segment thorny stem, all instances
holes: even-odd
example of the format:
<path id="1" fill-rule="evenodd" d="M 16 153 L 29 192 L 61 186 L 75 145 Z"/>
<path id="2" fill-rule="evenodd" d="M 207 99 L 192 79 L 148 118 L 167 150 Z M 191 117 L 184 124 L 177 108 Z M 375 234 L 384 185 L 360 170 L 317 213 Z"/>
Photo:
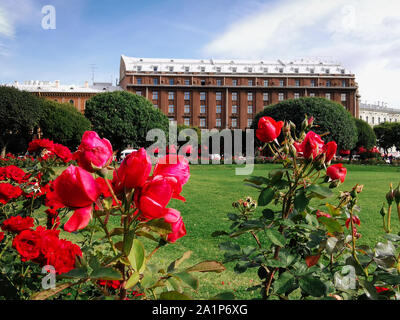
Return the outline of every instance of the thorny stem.
<path id="1" fill-rule="evenodd" d="M 392 205 L 389 205 L 388 208 L 387 226 L 387 229 L 388 233 L 391 233 L 391 217 Z"/>

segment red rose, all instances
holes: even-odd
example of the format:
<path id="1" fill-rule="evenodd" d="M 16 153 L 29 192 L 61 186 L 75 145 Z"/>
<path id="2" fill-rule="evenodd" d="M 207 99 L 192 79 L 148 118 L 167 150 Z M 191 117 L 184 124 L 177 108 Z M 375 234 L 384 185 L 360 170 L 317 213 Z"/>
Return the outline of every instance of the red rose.
<path id="1" fill-rule="evenodd" d="M 338 179 L 343 183 L 345 179 L 347 173 L 347 169 L 345 167 L 344 168 L 342 163 L 338 163 L 330 166 L 327 168 L 327 176 L 328 176 L 333 180 L 338 180 Z"/>
<path id="2" fill-rule="evenodd" d="M 0 242 L 3 241 L 5 235 L 4 232 L 0 232 Z"/>
<path id="3" fill-rule="evenodd" d="M 14 186 L 8 183 L 0 183 L 0 203 L 4 204 L 8 203 L 11 199 L 15 199 L 22 195 L 23 192 L 22 191 L 18 186 Z"/>
<path id="4" fill-rule="evenodd" d="M 273 119 L 270 117 L 262 117 L 261 119 L 260 117 L 258 124 L 258 128 L 256 131 L 256 135 L 259 140 L 263 142 L 267 142 L 268 143 L 273 141 L 279 136 L 284 123 L 283 121 L 279 121 L 277 122 Z"/>
<path id="5" fill-rule="evenodd" d="M 123 192 L 125 187 L 128 191 L 133 188 L 137 188 L 143 186 L 149 176 L 152 167 L 151 160 L 145 149 L 143 147 L 137 151 L 130 153 L 123 161 L 118 169 L 114 172 L 114 176 L 113 183 L 116 195 Z"/>
<path id="6" fill-rule="evenodd" d="M 19 183 L 24 182 L 25 182 L 26 178 L 29 177 L 23 170 L 16 166 L 12 165 L 9 166 L 5 167 L 4 167 L 3 171 L 4 169 L 3 175 L 8 178 L 13 180 Z M 1 172 L 0 175 L 2 175 Z"/>
<path id="7" fill-rule="evenodd" d="M 171 225 L 172 231 L 167 237 L 167 241 L 171 242 L 172 243 L 176 241 L 178 239 L 186 235 L 186 229 L 179 211 L 171 208 L 167 208 L 165 211 L 164 220 Z"/>
<path id="8" fill-rule="evenodd" d="M 13 246 L 18 252 L 21 256 L 21 260 L 24 261 L 34 260 L 38 258 L 40 254 L 41 243 L 41 239 L 40 235 L 33 230 L 29 229 L 23 231 L 16 236 L 13 241 Z"/>
<path id="9" fill-rule="evenodd" d="M 375 288 L 377 292 L 377 293 L 381 293 L 387 291 L 388 291 L 391 289 L 384 287 L 375 286 Z"/>
<path id="10" fill-rule="evenodd" d="M 174 155 L 167 155 L 159 160 L 154 169 L 153 174 L 154 176 L 159 175 L 176 178 L 182 187 L 189 179 L 190 175 L 190 169 L 188 161 L 184 156 L 178 155 L 180 156 Z"/>
<path id="11" fill-rule="evenodd" d="M 64 226 L 64 230 L 71 232 L 82 229 L 87 226 L 90 220 L 92 211 L 92 204 L 99 198 L 101 191 L 92 175 L 86 171 L 76 166 L 71 165 L 51 184 L 54 191 L 48 194 L 48 203 L 55 207 L 53 208 L 68 207 L 76 210 L 74 213 Z"/>
<path id="12" fill-rule="evenodd" d="M 324 149 L 324 142 L 319 135 L 312 131 L 309 131 L 301 145 L 301 149 L 303 153 L 303 156 L 307 159 L 311 157 L 315 159 L 319 154 L 323 153 Z"/>
<path id="13" fill-rule="evenodd" d="M 54 153 L 62 160 L 66 163 L 67 163 L 72 160 L 72 154 L 70 150 L 65 146 L 61 144 L 54 144 Z"/>
<path id="14" fill-rule="evenodd" d="M 3 231 L 8 231 L 16 233 L 19 233 L 25 230 L 32 228 L 34 225 L 34 219 L 31 217 L 26 217 L 24 218 L 20 216 L 14 216 L 7 219 L 3 222 L 1 227 Z"/>
<path id="15" fill-rule="evenodd" d="M 317 210 L 316 214 L 317 218 L 323 217 L 332 218 L 330 217 L 332 216 L 327 213 L 323 212 L 319 210 Z"/>
<path id="16" fill-rule="evenodd" d="M 110 142 L 106 139 L 101 139 L 97 133 L 93 131 L 86 131 L 83 135 L 80 146 L 79 146 L 77 151 L 73 154 L 74 159 L 78 161 L 79 166 L 90 172 L 94 172 L 96 169 L 100 169 L 105 167 L 109 165 L 113 158 L 113 150 Z"/>
<path id="17" fill-rule="evenodd" d="M 36 139 L 32 141 L 31 141 L 28 146 L 28 152 L 31 153 L 39 151 L 37 152 L 39 152 L 45 149 L 49 151 L 53 151 L 54 147 L 54 142 L 50 140 L 46 139 Z"/>
<path id="18" fill-rule="evenodd" d="M 61 274 L 66 273 L 75 268 L 76 257 L 79 256 L 81 257 L 82 255 L 81 249 L 76 245 L 66 240 L 62 239 L 58 239 L 56 250 L 50 251 L 46 251 L 44 254 L 45 263 L 48 265 L 52 265 L 55 268 L 56 274 Z"/>
<path id="19" fill-rule="evenodd" d="M 326 156 L 325 158 L 325 162 L 327 163 L 331 161 L 335 155 L 337 150 L 337 146 L 336 142 L 332 141 L 329 141 L 324 147 L 324 152 Z"/>
<path id="20" fill-rule="evenodd" d="M 359 218 L 357 216 L 353 216 L 353 223 L 359 225 L 360 227 L 361 222 Z M 348 227 L 349 229 L 349 225 L 351 220 L 352 219 L 348 218 L 345 223 L 347 229 Z"/>
<path id="21" fill-rule="evenodd" d="M 179 183 L 176 178 L 171 177 L 155 176 L 150 180 L 145 183 L 142 188 L 137 190 L 135 193 L 135 202 L 136 206 L 140 211 L 143 218 L 148 219 L 154 219 L 163 217 L 165 213 L 164 209 L 167 205 L 172 197 L 178 198 L 184 201 L 184 198 L 177 194 L 177 189 L 179 189 Z"/>

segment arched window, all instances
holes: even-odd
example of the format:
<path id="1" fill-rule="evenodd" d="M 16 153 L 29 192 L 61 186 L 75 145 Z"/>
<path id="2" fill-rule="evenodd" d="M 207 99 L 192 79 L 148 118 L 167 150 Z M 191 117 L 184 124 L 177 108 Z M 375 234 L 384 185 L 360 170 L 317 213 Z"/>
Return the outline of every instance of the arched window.
<path id="1" fill-rule="evenodd" d="M 71 99 L 69 102 L 70 104 L 74 104 L 74 100 Z"/>

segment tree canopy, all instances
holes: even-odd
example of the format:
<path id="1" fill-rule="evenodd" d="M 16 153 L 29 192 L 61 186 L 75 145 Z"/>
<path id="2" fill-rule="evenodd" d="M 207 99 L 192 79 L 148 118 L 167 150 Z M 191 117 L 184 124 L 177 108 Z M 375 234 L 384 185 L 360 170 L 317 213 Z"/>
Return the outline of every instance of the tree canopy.
<path id="1" fill-rule="evenodd" d="M 293 122 L 299 130 L 306 114 L 309 117 L 313 116 L 315 120 L 313 124 L 319 126 L 313 129 L 317 134 L 330 133 L 322 137 L 327 142 L 334 140 L 338 144 L 338 148 L 343 149 L 353 149 L 357 141 L 357 129 L 351 114 L 339 103 L 322 98 L 316 97 L 305 97 L 303 98 L 286 100 L 269 106 L 255 116 L 252 126 L 253 129 L 257 128 L 258 120 L 265 115 L 271 117 L 277 121 L 281 121 L 289 120 Z"/>
<path id="2" fill-rule="evenodd" d="M 358 149 L 359 147 L 363 147 L 367 149 L 369 149 L 373 148 L 376 144 L 376 136 L 374 131 L 370 125 L 366 122 L 363 120 L 355 118 L 354 120 L 357 128 L 358 139 L 355 147 Z"/>
<path id="3" fill-rule="evenodd" d="M 387 150 L 395 146 L 397 150 L 400 151 L 400 123 L 396 122 L 388 123 L 390 122 L 386 122 L 375 126 L 373 129 L 376 135 L 377 141 L 378 146 L 382 148 L 387 152 Z"/>
<path id="4" fill-rule="evenodd" d="M 2 127 L 0 133 L 0 145 L 3 156 L 5 154 L 7 148 L 11 148 L 11 151 L 16 153 L 23 152 L 34 133 L 37 128 L 40 119 L 42 103 L 40 99 L 28 92 L 19 90 L 11 87 L 0 86 L 0 122 Z"/>
<path id="5" fill-rule="evenodd" d="M 169 120 L 159 109 L 155 108 L 151 102 L 143 97 L 135 94 L 124 91 L 117 91 L 98 94 L 87 101 L 86 105 L 85 114 L 92 124 L 94 130 L 102 136 L 110 140 L 115 149 L 121 151 L 129 145 L 136 148 L 149 146 L 154 142 L 146 141 L 147 132 L 152 129 L 158 128 L 164 131 L 168 137 Z"/>
<path id="6" fill-rule="evenodd" d="M 79 144 L 82 136 L 84 132 L 91 129 L 91 122 L 72 105 L 68 103 L 59 103 L 43 99 L 42 115 L 39 123 L 44 137 L 67 146 L 73 151 Z"/>

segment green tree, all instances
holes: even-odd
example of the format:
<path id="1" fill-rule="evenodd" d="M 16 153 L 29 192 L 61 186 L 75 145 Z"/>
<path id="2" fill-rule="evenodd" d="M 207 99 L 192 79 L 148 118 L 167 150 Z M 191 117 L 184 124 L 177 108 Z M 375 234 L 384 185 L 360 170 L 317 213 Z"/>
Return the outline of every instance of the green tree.
<path id="1" fill-rule="evenodd" d="M 19 90 L 11 87 L 0 86 L 0 121 L 2 128 L 0 132 L 0 148 L 2 156 L 6 155 L 7 148 L 11 148 L 11 151 L 18 153 L 26 150 L 27 144 L 32 138 L 35 131 L 38 125 L 40 117 L 42 103 L 40 99 L 28 92 Z"/>
<path id="2" fill-rule="evenodd" d="M 357 128 L 358 140 L 357 138 L 356 146 L 355 146 L 357 149 L 362 146 L 367 149 L 369 149 L 373 148 L 376 144 L 376 136 L 373 129 L 372 128 L 366 121 L 360 119 L 354 118 L 355 124 Z"/>
<path id="3" fill-rule="evenodd" d="M 375 126 L 374 127 L 373 129 L 376 135 L 377 141 L 378 146 L 384 149 L 386 154 L 387 153 L 389 149 L 395 146 L 397 150 L 400 150 L 400 123 L 395 123 L 397 122 L 392 123 L 386 122 Z"/>
<path id="4" fill-rule="evenodd" d="M 59 103 L 47 100 L 43 100 L 42 115 L 39 123 L 44 137 L 67 146 L 73 150 L 79 145 L 82 136 L 84 132 L 91 129 L 91 122 L 75 108 L 75 107 L 68 103 Z"/>
<path id="5" fill-rule="evenodd" d="M 305 115 L 310 117 L 313 116 L 315 120 L 314 125 L 319 126 L 313 129 L 317 134 L 330 133 L 322 137 L 327 142 L 334 140 L 338 145 L 339 149 L 347 149 L 351 150 L 355 147 L 357 140 L 357 128 L 350 113 L 339 103 L 322 98 L 312 97 L 305 98 L 293 99 L 286 100 L 276 104 L 267 107 L 256 115 L 251 127 L 254 129 L 257 127 L 258 121 L 262 116 L 269 116 L 276 120 L 290 120 L 296 125 L 298 133 Z"/>
<path id="6" fill-rule="evenodd" d="M 158 128 L 164 131 L 168 140 L 168 134 L 169 122 L 167 117 L 148 100 L 141 96 L 124 91 L 115 91 L 96 95 L 87 101 L 85 115 L 91 122 L 94 130 L 101 136 L 109 139 L 116 150 L 122 151 L 126 146 L 130 145 L 135 148 L 146 147 L 154 143 L 146 140 L 147 132 L 152 129 Z"/>

